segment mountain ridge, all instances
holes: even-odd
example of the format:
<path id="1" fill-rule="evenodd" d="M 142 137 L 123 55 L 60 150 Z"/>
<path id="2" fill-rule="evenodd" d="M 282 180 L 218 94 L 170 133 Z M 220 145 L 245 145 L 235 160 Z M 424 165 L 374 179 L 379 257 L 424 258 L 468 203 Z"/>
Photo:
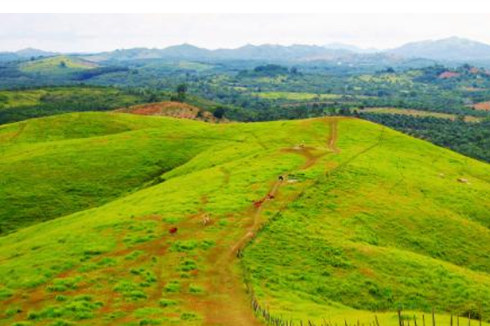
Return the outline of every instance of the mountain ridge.
<path id="1" fill-rule="evenodd" d="M 339 43 L 332 43 L 321 45 L 296 44 L 290 45 L 267 44 L 255 45 L 249 44 L 234 48 L 227 48 L 209 49 L 200 47 L 187 43 L 160 48 L 147 48 L 143 47 L 84 54 L 71 54 L 93 61 L 127 61 L 141 59 L 172 59 L 205 60 L 254 60 L 289 61 L 339 60 L 351 57 L 368 58 L 383 57 L 387 59 L 394 57 L 401 59 L 423 59 L 455 62 L 478 61 L 490 61 L 490 44 L 459 37 L 450 37 L 441 39 L 410 42 L 391 49 L 383 50 L 372 48 L 363 49 L 354 45 Z M 47 57 L 61 54 L 28 48 L 14 52 L 0 52 L 0 56 L 3 60 L 24 59 L 32 57 Z"/>

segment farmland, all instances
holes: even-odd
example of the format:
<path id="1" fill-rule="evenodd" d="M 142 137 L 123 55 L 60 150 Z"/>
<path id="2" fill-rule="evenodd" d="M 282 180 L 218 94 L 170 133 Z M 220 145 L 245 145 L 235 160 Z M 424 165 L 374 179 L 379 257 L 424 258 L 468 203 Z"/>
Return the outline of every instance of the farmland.
<path id="1" fill-rule="evenodd" d="M 386 108 L 367 108 L 362 110 L 362 112 L 370 113 L 385 114 L 394 114 L 407 115 L 417 117 L 432 117 L 453 120 L 457 120 L 458 116 L 454 114 L 441 113 L 435 112 L 425 111 L 410 109 Z M 464 119 L 467 122 L 472 122 L 479 121 L 482 119 L 477 117 L 469 116 L 465 116 Z"/>

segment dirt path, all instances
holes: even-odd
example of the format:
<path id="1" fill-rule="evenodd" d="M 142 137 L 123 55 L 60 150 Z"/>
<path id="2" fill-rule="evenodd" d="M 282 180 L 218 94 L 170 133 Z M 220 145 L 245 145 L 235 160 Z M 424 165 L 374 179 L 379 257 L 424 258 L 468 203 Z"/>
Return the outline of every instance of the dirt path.
<path id="1" fill-rule="evenodd" d="M 326 152 L 315 155 L 313 152 L 315 149 L 314 147 L 302 146 L 296 146 L 298 147 L 288 148 L 282 149 L 282 152 L 297 154 L 304 156 L 305 159 L 305 163 L 298 169 L 302 170 L 306 169 L 312 166 L 322 157 L 327 154 Z"/>
<path id="2" fill-rule="evenodd" d="M 283 180 L 278 180 L 272 184 L 266 196 L 252 204 L 247 213 L 249 217 L 249 225 L 246 229 L 246 233 L 230 247 L 219 248 L 207 258 L 211 261 L 212 268 L 205 277 L 209 279 L 210 288 L 213 298 L 205 302 L 204 306 L 206 314 L 204 325 L 211 326 L 216 326 L 220 325 L 225 326 L 256 326 L 263 325 L 257 319 L 252 311 L 248 294 L 237 264 L 235 263 L 240 252 L 249 241 L 254 238 L 256 233 L 260 227 L 261 222 L 260 219 L 263 206 L 266 202 L 274 199 L 278 192 Z"/>
<path id="3" fill-rule="evenodd" d="M 250 300 L 245 283 L 236 262 L 241 252 L 255 237 L 261 226 L 261 218 L 264 205 L 268 202 L 275 199 L 281 186 L 285 181 L 287 174 L 273 183 L 265 196 L 251 205 L 247 214 L 249 218 L 249 224 L 243 236 L 231 246 L 229 250 L 218 249 L 208 259 L 213 267 L 206 276 L 211 282 L 210 290 L 214 295 L 215 299 L 203 303 L 206 311 L 204 326 L 223 326 L 227 325 L 240 326 L 255 326 L 262 325 L 255 316 L 252 310 Z M 304 170 L 316 164 L 319 159 L 328 153 L 313 154 L 316 148 L 305 146 L 282 149 L 282 152 L 298 154 L 305 158 L 305 162 L 296 170 Z M 338 135 L 338 119 L 327 119 L 326 121 L 330 126 L 330 132 L 327 141 L 327 148 L 334 153 L 341 152 L 336 146 Z M 294 200 L 295 196 L 287 201 Z"/>
<path id="4" fill-rule="evenodd" d="M 336 147 L 336 143 L 338 139 L 338 119 L 334 118 L 331 118 L 325 121 L 329 123 L 330 128 L 330 132 L 327 141 L 327 146 L 331 151 L 335 153 L 339 153 L 341 151 Z"/>

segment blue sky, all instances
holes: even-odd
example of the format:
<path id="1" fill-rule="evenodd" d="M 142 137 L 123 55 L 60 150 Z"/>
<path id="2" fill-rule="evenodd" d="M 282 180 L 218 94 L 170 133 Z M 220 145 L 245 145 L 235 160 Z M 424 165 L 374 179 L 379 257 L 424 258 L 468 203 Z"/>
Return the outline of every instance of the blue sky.
<path id="1" fill-rule="evenodd" d="M 150 47 L 161 48 L 171 45 L 186 43 L 208 48 L 232 48 L 247 44 L 316 44 L 321 45 L 334 42 L 348 43 L 364 47 L 390 48 L 412 41 L 459 36 L 490 43 L 490 15 L 459 14 L 275 14 L 32 14 L 0 14 L 0 51 L 10 51 L 30 47 L 63 52 L 92 52 L 135 47 Z"/>

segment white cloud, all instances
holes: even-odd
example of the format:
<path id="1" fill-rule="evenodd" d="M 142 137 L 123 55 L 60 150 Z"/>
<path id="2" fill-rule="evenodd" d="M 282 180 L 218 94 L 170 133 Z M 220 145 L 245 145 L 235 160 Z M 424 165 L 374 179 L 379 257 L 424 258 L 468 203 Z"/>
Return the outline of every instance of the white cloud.
<path id="1" fill-rule="evenodd" d="M 359 46 L 384 48 L 397 46 L 406 42 L 432 38 L 441 38 L 456 35 L 490 43 L 490 15 L 486 14 L 303 14 L 128 14 L 0 14 L 0 50 L 15 50 L 27 47 L 33 47 L 49 50 L 72 52 L 86 52 L 110 50 L 118 48 L 145 47 L 163 47 L 186 42 L 207 48 L 236 47 L 249 43 L 254 44 L 272 43 L 277 44 L 324 44 L 334 42 L 352 43 Z"/>

